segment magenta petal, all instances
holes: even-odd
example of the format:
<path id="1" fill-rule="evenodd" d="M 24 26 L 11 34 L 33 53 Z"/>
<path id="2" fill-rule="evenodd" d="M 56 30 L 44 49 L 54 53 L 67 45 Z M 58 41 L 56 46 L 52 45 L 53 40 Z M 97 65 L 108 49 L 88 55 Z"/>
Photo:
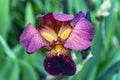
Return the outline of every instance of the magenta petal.
<path id="1" fill-rule="evenodd" d="M 94 30 L 92 25 L 89 21 L 84 18 L 82 18 L 82 19 L 78 21 L 70 35 L 66 42 L 65 41 L 64 47 L 69 48 L 73 50 L 84 50 L 91 46 L 94 33 Z"/>
<path id="2" fill-rule="evenodd" d="M 58 21 L 70 21 L 75 17 L 73 15 L 63 14 L 51 13 L 49 13 L 43 16 L 44 15 L 37 15 L 36 18 L 43 18 L 46 22 L 46 20 L 50 20 L 54 19 Z"/>
<path id="3" fill-rule="evenodd" d="M 42 39 L 41 38 L 40 34 L 38 33 L 39 34 L 35 34 L 32 38 L 28 47 L 27 48 L 27 52 L 31 53 L 36 51 L 40 49 L 41 47 L 45 46 L 45 45 Z"/>
<path id="4" fill-rule="evenodd" d="M 81 10 L 77 15 L 72 21 L 71 23 L 74 24 L 76 24 L 80 19 L 85 17 L 85 15 Z"/>
<path id="5" fill-rule="evenodd" d="M 73 15 L 63 14 L 61 14 L 53 13 L 53 16 L 56 20 L 61 21 L 69 21 L 73 19 L 75 17 Z"/>
<path id="6" fill-rule="evenodd" d="M 34 27 L 32 24 L 28 24 L 26 28 L 23 32 L 20 37 L 20 42 L 23 46 L 27 48 L 27 52 L 30 53 L 34 52 L 38 50 L 39 50 L 39 48 L 43 47 L 45 45 L 43 40 L 40 34 Z"/>

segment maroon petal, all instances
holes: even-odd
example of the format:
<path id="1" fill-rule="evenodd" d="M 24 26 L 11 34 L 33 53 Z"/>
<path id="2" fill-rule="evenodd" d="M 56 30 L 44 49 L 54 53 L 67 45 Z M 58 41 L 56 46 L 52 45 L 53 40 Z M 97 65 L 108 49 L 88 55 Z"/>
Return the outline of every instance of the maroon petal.
<path id="1" fill-rule="evenodd" d="M 34 27 L 32 24 L 28 24 L 26 28 L 23 32 L 20 37 L 20 42 L 23 46 L 27 48 L 27 52 L 30 53 L 34 52 L 38 50 L 45 45 L 43 40 L 40 34 Z"/>
<path id="2" fill-rule="evenodd" d="M 61 14 L 53 13 L 49 13 L 43 16 L 41 15 L 36 16 L 42 18 L 43 18 L 43 20 L 39 27 L 39 28 L 43 27 L 44 28 L 46 26 L 50 27 L 52 29 L 57 33 L 58 33 L 62 25 L 63 27 L 63 23 L 65 25 L 70 25 L 71 20 L 75 17 L 73 15 Z"/>
<path id="3" fill-rule="evenodd" d="M 56 56 L 52 57 L 46 57 L 46 59 L 44 61 L 44 67 L 47 72 L 52 75 L 64 74 L 68 76 L 70 76 L 74 75 L 76 71 L 76 67 L 74 62 L 71 57 L 72 56 Z"/>
<path id="4" fill-rule="evenodd" d="M 55 58 L 53 57 L 46 57 L 44 61 L 44 67 L 46 71 L 50 74 L 55 76 L 56 75 L 60 74 L 61 72 L 61 70 L 59 70 L 58 66 L 57 68 L 57 62 Z"/>
<path id="5" fill-rule="evenodd" d="M 69 37 L 64 45 L 64 47 L 69 48 L 75 50 L 84 50 L 91 46 L 94 33 L 94 30 L 92 25 L 89 21 L 84 18 L 83 18 L 79 20 L 75 26 Z"/>
<path id="6" fill-rule="evenodd" d="M 74 62 L 75 61 L 73 61 L 71 56 L 65 56 L 61 58 L 60 59 L 59 63 L 62 67 L 62 69 L 59 65 L 59 68 L 62 70 L 63 74 L 68 75 L 66 76 L 71 76 L 75 74 L 76 70 L 76 66 Z"/>

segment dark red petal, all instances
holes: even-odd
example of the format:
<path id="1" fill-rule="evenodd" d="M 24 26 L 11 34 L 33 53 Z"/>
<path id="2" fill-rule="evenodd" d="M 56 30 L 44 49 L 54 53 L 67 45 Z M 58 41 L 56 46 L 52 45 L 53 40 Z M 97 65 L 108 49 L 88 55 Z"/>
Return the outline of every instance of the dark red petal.
<path id="1" fill-rule="evenodd" d="M 70 76 L 74 75 L 76 71 L 76 67 L 74 62 L 71 57 L 72 56 L 56 56 L 52 57 L 46 57 L 46 59 L 44 61 L 44 65 L 45 69 L 49 74 L 53 75 L 57 75 L 61 73 L 62 74 L 66 74 L 64 75 Z"/>
<path id="2" fill-rule="evenodd" d="M 76 66 L 74 62 L 75 61 L 73 61 L 71 56 L 65 56 L 61 58 L 60 59 L 59 64 L 61 64 L 62 68 L 60 68 L 62 71 L 62 73 L 68 76 L 71 76 L 75 74 L 76 70 Z"/>
<path id="3" fill-rule="evenodd" d="M 61 69 L 60 71 L 58 67 L 57 68 L 57 63 L 56 58 L 52 57 L 46 57 L 44 61 L 44 67 L 46 71 L 50 74 L 55 76 L 56 75 L 60 74 L 61 73 Z"/>

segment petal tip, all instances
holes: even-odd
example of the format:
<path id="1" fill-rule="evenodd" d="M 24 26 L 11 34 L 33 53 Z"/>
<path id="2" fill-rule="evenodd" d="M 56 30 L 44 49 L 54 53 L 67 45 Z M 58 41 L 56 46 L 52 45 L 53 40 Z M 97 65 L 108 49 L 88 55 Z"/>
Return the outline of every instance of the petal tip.
<path id="1" fill-rule="evenodd" d="M 91 22 L 91 19 L 90 12 L 89 10 L 86 14 L 85 18 L 89 21 Z"/>
<path id="2" fill-rule="evenodd" d="M 43 18 L 44 15 L 38 14 L 36 17 L 36 19 Z"/>
<path id="3" fill-rule="evenodd" d="M 74 24 L 75 24 L 81 19 L 85 17 L 85 14 L 81 11 L 78 13 L 77 14 L 76 18 L 73 19 L 71 23 Z"/>

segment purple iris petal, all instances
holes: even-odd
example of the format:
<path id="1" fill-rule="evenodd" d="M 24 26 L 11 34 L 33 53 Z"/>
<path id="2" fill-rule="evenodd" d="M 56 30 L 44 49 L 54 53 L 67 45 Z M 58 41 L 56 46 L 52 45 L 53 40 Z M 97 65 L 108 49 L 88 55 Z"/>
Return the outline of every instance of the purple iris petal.
<path id="1" fill-rule="evenodd" d="M 23 32 L 20 37 L 20 42 L 23 46 L 27 48 L 27 52 L 30 53 L 34 52 L 38 50 L 45 45 L 43 40 L 40 34 L 34 27 L 31 23 L 29 24 L 28 24 L 26 28 Z"/>
<path id="2" fill-rule="evenodd" d="M 73 19 L 71 23 L 74 24 L 76 24 L 80 19 L 85 17 L 85 14 L 81 11 L 77 14 L 76 18 Z"/>
<path id="3" fill-rule="evenodd" d="M 83 18 L 79 20 L 75 26 L 69 37 L 66 41 L 64 45 L 64 47 L 69 48 L 75 50 L 84 50 L 91 46 L 92 42 L 92 40 L 94 33 L 93 26 L 92 25 L 87 19 Z"/>
<path id="4" fill-rule="evenodd" d="M 44 61 L 44 67 L 47 72 L 52 75 L 57 75 L 61 73 L 62 74 L 68 75 L 69 76 L 74 75 L 76 71 L 76 67 L 74 62 L 71 57 L 72 56 L 55 56 L 53 57 L 46 57 Z"/>
<path id="5" fill-rule="evenodd" d="M 69 21 L 73 19 L 75 17 L 73 15 L 63 14 L 61 14 L 53 13 L 53 16 L 56 20 L 61 21 Z"/>
<path id="6" fill-rule="evenodd" d="M 73 19 L 75 17 L 73 15 L 63 14 L 51 13 L 49 13 L 45 15 L 38 15 L 35 17 L 39 18 L 43 18 L 44 20 L 53 19 L 60 21 L 69 21 Z"/>

